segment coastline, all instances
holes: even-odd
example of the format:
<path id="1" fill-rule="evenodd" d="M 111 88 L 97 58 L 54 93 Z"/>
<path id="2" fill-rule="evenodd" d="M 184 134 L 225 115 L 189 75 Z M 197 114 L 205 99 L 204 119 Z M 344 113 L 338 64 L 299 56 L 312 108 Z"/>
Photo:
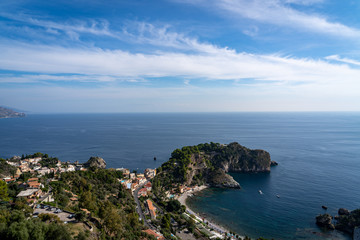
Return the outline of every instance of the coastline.
<path id="1" fill-rule="evenodd" d="M 186 203 L 187 198 L 191 195 L 195 194 L 208 188 L 210 188 L 209 187 L 205 185 L 200 185 L 202 186 L 197 186 L 195 187 L 191 190 L 184 193 L 180 195 L 177 199 L 180 203 L 186 207 L 186 211 L 190 214 L 193 214 L 199 221 L 203 221 L 204 223 L 208 223 L 208 227 L 209 226 L 215 230 L 213 231 L 222 236 L 224 236 L 224 233 L 230 233 L 231 231 L 224 226 L 220 224 L 216 223 L 211 219 L 208 219 L 208 217 L 204 216 L 200 213 L 195 213 Z M 241 238 L 245 238 L 245 236 L 240 235 L 236 234 Z"/>

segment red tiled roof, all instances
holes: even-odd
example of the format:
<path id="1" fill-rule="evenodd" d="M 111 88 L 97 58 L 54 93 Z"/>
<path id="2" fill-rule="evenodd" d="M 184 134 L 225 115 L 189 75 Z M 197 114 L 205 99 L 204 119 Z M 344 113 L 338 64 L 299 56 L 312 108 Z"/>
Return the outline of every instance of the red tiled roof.
<path id="1" fill-rule="evenodd" d="M 156 239 L 160 240 L 164 240 L 166 239 L 162 236 L 158 234 L 153 230 L 149 229 L 145 230 L 142 231 L 144 232 L 155 237 Z"/>

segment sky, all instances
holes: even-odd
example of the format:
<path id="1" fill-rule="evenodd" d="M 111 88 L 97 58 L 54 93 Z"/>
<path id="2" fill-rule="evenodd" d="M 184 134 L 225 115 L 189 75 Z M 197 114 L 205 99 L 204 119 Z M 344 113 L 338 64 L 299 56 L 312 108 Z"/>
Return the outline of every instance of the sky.
<path id="1" fill-rule="evenodd" d="M 176 112 L 331 111 L 360 111 L 360 1 L 324 0 L 100 0 L 45 1 L 41 0 L 14 0 L 0 2 L 0 105 L 10 107 L 31 113 L 104 113 L 127 112 Z"/>

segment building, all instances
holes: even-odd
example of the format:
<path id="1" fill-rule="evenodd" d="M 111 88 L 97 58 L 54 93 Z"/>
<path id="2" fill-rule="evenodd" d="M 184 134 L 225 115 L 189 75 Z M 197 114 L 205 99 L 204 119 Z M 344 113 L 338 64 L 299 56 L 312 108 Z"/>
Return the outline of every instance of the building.
<path id="1" fill-rule="evenodd" d="M 148 190 L 146 191 L 151 191 L 152 190 L 152 186 L 151 182 L 149 182 L 144 185 L 144 187 Z"/>
<path id="2" fill-rule="evenodd" d="M 161 234 L 154 231 L 155 230 L 148 229 L 147 230 L 143 230 L 143 232 L 144 232 L 155 237 L 157 240 L 165 240 L 165 239 Z"/>
<path id="3" fill-rule="evenodd" d="M 143 188 L 139 190 L 138 193 L 138 197 L 142 196 L 145 197 L 147 196 L 147 189 L 145 188 Z"/>
<path id="4" fill-rule="evenodd" d="M 40 189 L 28 189 L 23 191 L 22 191 L 16 196 L 19 197 L 24 197 L 30 199 L 32 199 L 40 196 L 42 192 L 41 191 Z"/>
<path id="5" fill-rule="evenodd" d="M 156 173 L 156 169 L 152 169 L 149 168 L 145 169 L 144 176 L 148 179 L 153 179 L 151 178 L 155 177 Z"/>
<path id="6" fill-rule="evenodd" d="M 43 186 L 42 185 L 42 184 L 36 181 L 30 181 L 32 182 L 27 182 L 28 187 L 31 189 L 38 189 Z"/>
<path id="7" fill-rule="evenodd" d="M 147 199 L 146 201 L 151 217 L 151 219 L 156 219 L 156 209 L 155 209 L 151 200 Z"/>
<path id="8" fill-rule="evenodd" d="M 135 179 L 136 178 L 136 174 L 134 173 L 130 173 L 129 176 L 130 179 Z"/>

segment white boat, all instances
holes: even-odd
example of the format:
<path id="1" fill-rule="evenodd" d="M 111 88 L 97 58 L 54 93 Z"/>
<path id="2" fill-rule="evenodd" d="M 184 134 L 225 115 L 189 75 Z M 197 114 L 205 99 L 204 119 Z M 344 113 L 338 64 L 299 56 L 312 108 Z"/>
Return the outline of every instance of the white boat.
<path id="1" fill-rule="evenodd" d="M 277 198 L 280 198 L 280 195 L 276 195 Z"/>
<path id="2" fill-rule="evenodd" d="M 260 190 L 258 190 L 259 194 L 263 195 L 262 194 L 264 193 Z"/>

